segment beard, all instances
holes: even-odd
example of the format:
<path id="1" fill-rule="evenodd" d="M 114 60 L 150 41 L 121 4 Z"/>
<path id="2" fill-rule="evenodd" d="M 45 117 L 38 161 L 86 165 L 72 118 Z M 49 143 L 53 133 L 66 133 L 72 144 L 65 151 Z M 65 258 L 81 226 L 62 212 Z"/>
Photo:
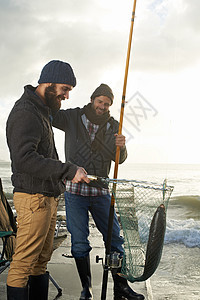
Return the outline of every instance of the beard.
<path id="1" fill-rule="evenodd" d="M 46 105 L 53 111 L 51 112 L 56 112 L 60 109 L 61 105 L 61 96 L 57 95 L 56 89 L 56 85 L 54 84 L 52 84 L 52 85 L 46 88 L 45 91 L 45 97 Z"/>

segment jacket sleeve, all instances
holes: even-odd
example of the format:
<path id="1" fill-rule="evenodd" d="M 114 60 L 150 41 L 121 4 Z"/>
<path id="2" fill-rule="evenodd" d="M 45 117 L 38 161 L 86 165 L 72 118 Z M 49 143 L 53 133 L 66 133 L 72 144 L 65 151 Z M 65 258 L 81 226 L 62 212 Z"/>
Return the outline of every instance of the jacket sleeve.
<path id="1" fill-rule="evenodd" d="M 55 114 L 53 116 L 53 120 L 52 124 L 54 127 L 63 131 L 66 131 L 66 129 L 68 126 L 69 122 L 69 118 L 71 110 L 72 109 L 68 109 L 66 110 L 60 110 Z"/>
<path id="2" fill-rule="evenodd" d="M 55 178 L 60 179 L 64 179 L 66 178 L 70 180 L 75 176 L 77 170 L 77 166 L 69 162 L 63 163 L 56 159 L 46 157 L 43 155 L 38 153 L 38 148 L 41 141 L 50 137 L 44 137 L 43 130 L 44 130 L 42 122 L 36 115 L 29 111 L 23 110 L 15 112 L 15 114 L 9 117 L 7 124 L 7 140 L 10 152 L 13 168 L 17 170 L 17 172 L 30 174 L 34 176 L 42 179 L 46 179 L 53 176 Z"/>
<path id="3" fill-rule="evenodd" d="M 125 146 L 121 148 L 120 151 L 120 157 L 119 162 L 120 164 L 124 162 L 126 160 L 127 156 L 127 150 L 126 146 Z"/>

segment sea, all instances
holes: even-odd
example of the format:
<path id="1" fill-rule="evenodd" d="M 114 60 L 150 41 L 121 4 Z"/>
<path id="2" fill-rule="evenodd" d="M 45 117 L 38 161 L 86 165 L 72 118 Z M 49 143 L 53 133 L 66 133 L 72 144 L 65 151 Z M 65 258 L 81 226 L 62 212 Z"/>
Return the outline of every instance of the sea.
<path id="1" fill-rule="evenodd" d="M 189 248 L 193 248 L 195 247 L 200 248 L 200 165 L 182 164 L 143 164 L 125 163 L 119 166 L 118 174 L 118 178 L 122 179 L 144 181 L 161 184 L 162 184 L 166 178 L 168 185 L 173 186 L 173 191 L 168 205 L 167 216 L 167 225 L 165 237 L 165 244 L 182 244 Z M 0 177 L 2 181 L 4 191 L 9 201 L 12 201 L 12 191 L 13 189 L 11 181 L 11 171 L 10 162 L 0 161 Z M 65 207 L 60 207 L 60 213 L 64 214 L 64 208 Z M 64 201 L 62 205 L 64 206 Z M 111 173 L 112 175 L 112 168 Z"/>

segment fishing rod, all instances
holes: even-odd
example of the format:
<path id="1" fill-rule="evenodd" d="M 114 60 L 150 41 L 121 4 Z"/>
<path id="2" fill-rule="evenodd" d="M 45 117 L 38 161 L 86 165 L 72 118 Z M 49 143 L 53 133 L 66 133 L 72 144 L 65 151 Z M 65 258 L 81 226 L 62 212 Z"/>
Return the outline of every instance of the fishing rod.
<path id="1" fill-rule="evenodd" d="M 113 184 L 110 209 L 109 214 L 108 229 L 106 245 L 105 258 L 105 262 L 103 274 L 102 288 L 101 295 L 101 300 L 106 300 L 107 284 L 108 278 L 109 264 L 111 248 L 112 232 L 113 228 L 114 210 L 115 201 L 116 183 L 113 183 Z M 125 72 L 123 88 L 122 99 L 121 103 L 120 120 L 119 124 L 118 135 L 122 135 L 122 129 L 124 112 L 125 102 L 126 92 L 128 73 L 130 57 L 131 48 L 133 32 L 133 28 L 135 15 L 136 5 L 136 0 L 134 0 L 131 22 L 129 37 L 127 53 Z M 118 145 L 116 148 L 115 164 L 114 171 L 114 179 L 117 179 L 119 162 L 120 154 L 120 148 Z"/>

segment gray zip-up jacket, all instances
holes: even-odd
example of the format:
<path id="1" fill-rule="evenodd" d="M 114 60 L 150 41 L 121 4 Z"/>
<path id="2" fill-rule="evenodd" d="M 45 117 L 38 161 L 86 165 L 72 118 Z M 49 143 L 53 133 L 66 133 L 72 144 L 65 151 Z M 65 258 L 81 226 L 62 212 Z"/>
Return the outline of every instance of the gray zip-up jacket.
<path id="1" fill-rule="evenodd" d="M 58 156 L 56 151 L 51 123 L 51 111 L 35 93 L 35 88 L 29 85 L 30 86 L 25 86 L 25 90 L 23 95 L 15 104 L 8 117 L 6 130 L 8 147 L 9 147 L 10 153 L 12 172 L 12 183 L 14 187 L 14 192 L 21 192 L 33 194 L 38 193 L 48 196 L 52 196 L 56 197 L 65 191 L 64 179 L 72 180 L 75 175 L 77 170 L 77 166 L 69 162 L 63 163 L 58 160 Z"/>
<path id="2" fill-rule="evenodd" d="M 110 170 L 111 165 L 111 161 L 115 161 L 116 147 L 115 142 L 115 138 L 114 134 L 118 132 L 119 123 L 112 118 L 108 121 L 98 142 L 98 146 L 95 150 L 92 146 L 92 143 L 88 132 L 85 125 L 86 123 L 86 117 L 81 108 L 76 108 L 74 109 L 60 110 L 53 118 L 53 126 L 64 131 L 65 133 L 65 153 L 66 159 L 82 167 L 84 167 L 88 174 L 92 175 L 96 175 L 102 177 L 108 177 Z M 124 162 L 127 157 L 127 151 L 125 146 L 121 148 L 120 155 L 120 159 L 119 163 Z M 97 137 L 98 131 L 95 137 Z"/>

